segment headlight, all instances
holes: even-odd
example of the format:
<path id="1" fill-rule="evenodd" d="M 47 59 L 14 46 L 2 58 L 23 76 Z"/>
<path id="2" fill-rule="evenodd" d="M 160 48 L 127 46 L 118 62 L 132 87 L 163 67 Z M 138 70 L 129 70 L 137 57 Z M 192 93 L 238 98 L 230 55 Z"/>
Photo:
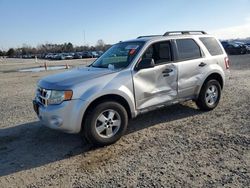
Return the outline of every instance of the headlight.
<path id="1" fill-rule="evenodd" d="M 47 101 L 49 106 L 49 104 L 59 104 L 63 102 L 64 101 L 71 100 L 73 93 L 73 92 L 69 90 L 67 91 L 60 91 L 52 90 L 48 90 L 47 92 L 47 96 L 46 96 L 48 101 Z"/>

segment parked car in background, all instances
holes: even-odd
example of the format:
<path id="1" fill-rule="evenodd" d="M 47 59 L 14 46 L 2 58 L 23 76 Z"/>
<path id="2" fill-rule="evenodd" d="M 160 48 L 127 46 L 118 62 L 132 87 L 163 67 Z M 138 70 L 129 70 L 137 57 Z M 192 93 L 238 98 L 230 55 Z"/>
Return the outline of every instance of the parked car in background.
<path id="1" fill-rule="evenodd" d="M 247 53 L 247 49 L 245 45 L 234 42 L 222 41 L 221 43 L 225 50 L 227 54 L 232 55 L 236 55 L 245 54 Z"/>
<path id="2" fill-rule="evenodd" d="M 75 52 L 73 58 L 76 59 L 82 59 L 82 52 Z"/>
<path id="3" fill-rule="evenodd" d="M 22 55 L 22 58 L 25 59 L 29 59 L 34 58 L 34 55 L 28 54 L 24 55 Z"/>
<path id="4" fill-rule="evenodd" d="M 39 54 L 38 53 L 37 58 L 41 59 L 45 59 L 46 55 L 45 53 L 41 53 L 43 54 Z"/>
<path id="5" fill-rule="evenodd" d="M 247 53 L 250 53 L 250 43 L 246 43 L 245 46 L 246 44 Z"/>
<path id="6" fill-rule="evenodd" d="M 246 53 L 250 53 L 250 43 L 243 42 L 235 41 L 235 43 L 241 46 L 245 46 L 243 47 L 246 48 Z"/>
<path id="7" fill-rule="evenodd" d="M 43 59 L 56 60 L 79 59 L 86 58 L 97 58 L 101 56 L 104 52 L 102 51 L 84 51 L 82 52 L 71 52 L 65 53 L 67 52 L 59 53 L 52 53 L 42 54 L 36 57 Z M 25 55 L 26 56 L 21 56 L 21 58 L 35 58 L 34 54 L 33 56 Z"/>
<path id="8" fill-rule="evenodd" d="M 82 52 L 82 58 L 92 58 L 92 56 L 91 52 L 87 51 L 83 51 L 85 52 Z"/>
<path id="9" fill-rule="evenodd" d="M 97 51 L 99 57 L 105 52 L 102 51 Z"/>
<path id="10" fill-rule="evenodd" d="M 65 60 L 65 55 L 62 53 L 58 53 L 60 54 L 57 54 L 51 57 L 53 58 L 50 59 L 55 60 Z"/>
<path id="11" fill-rule="evenodd" d="M 49 53 L 45 55 L 45 59 L 53 59 L 55 55 L 56 55 L 58 54 Z"/>
<path id="12" fill-rule="evenodd" d="M 64 53 L 65 59 L 73 59 L 74 55 L 74 53 Z"/>
<path id="13" fill-rule="evenodd" d="M 98 58 L 99 56 L 99 54 L 95 51 L 93 51 L 91 52 L 92 58 Z"/>

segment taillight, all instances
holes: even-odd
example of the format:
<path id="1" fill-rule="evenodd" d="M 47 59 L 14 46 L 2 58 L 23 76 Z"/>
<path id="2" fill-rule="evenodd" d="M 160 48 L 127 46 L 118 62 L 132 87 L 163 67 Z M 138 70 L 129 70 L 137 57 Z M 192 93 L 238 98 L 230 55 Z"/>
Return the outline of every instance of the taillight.
<path id="1" fill-rule="evenodd" d="M 229 69 L 229 58 L 227 57 L 225 57 L 224 61 L 225 59 L 225 65 L 226 69 Z"/>

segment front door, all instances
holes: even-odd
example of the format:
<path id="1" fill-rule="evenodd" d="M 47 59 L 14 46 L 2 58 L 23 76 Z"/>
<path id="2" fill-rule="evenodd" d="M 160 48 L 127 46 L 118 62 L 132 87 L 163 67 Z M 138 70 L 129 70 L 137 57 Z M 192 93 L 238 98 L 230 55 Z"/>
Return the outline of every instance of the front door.
<path id="1" fill-rule="evenodd" d="M 155 62 L 155 66 L 151 68 L 146 68 L 138 70 L 133 72 L 134 87 L 136 107 L 139 110 L 158 105 L 171 101 L 175 100 L 177 96 L 177 70 L 176 66 L 172 62 L 172 54 L 171 45 L 170 41 L 161 42 L 155 43 L 148 47 L 144 54 L 138 63 L 143 63 L 144 59 L 152 58 Z"/>

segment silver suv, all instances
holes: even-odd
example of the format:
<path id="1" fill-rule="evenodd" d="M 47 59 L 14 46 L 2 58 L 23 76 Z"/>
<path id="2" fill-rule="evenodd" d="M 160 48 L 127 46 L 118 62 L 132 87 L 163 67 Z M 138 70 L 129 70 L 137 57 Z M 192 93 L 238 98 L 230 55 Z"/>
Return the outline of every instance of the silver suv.
<path id="1" fill-rule="evenodd" d="M 42 123 L 51 128 L 61 130 L 70 133 L 81 133 L 91 142 L 98 145 L 106 145 L 114 143 L 125 133 L 129 119 L 158 108 L 193 99 L 201 110 L 212 110 L 218 105 L 229 69 L 229 60 L 223 48 L 218 40 L 202 31 L 178 31 L 176 32 L 168 32 L 163 35 L 155 36 L 141 36 L 136 39 L 115 44 L 99 58 L 95 60 L 92 64 L 86 67 L 78 68 L 61 73 L 45 77 L 39 81 L 36 96 L 33 102 L 34 109 Z"/>

